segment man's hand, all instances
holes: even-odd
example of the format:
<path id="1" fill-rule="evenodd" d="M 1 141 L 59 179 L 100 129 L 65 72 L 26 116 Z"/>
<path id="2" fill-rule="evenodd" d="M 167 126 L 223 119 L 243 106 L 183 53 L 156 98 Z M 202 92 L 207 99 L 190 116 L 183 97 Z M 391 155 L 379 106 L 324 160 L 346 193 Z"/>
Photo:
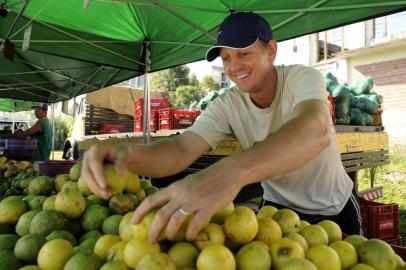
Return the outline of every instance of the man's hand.
<path id="1" fill-rule="evenodd" d="M 195 174 L 192 174 L 174 183 L 162 190 L 149 196 L 140 204 L 136 210 L 132 220 L 133 223 L 139 223 L 146 214 L 150 212 L 153 208 L 161 207 L 154 219 L 149 232 L 149 241 L 153 243 L 157 242 L 160 232 L 165 230 L 165 235 L 169 240 L 173 240 L 188 216 L 193 215 L 187 228 L 186 237 L 189 241 L 196 239 L 199 232 L 210 220 L 212 216 L 235 198 L 242 186 L 239 182 L 234 180 L 235 173 L 225 171 L 223 166 L 223 170 L 207 169 Z M 210 167 L 221 167 L 216 164 Z"/>
<path id="2" fill-rule="evenodd" d="M 107 184 L 107 180 L 104 174 L 104 162 L 109 161 L 114 163 L 116 170 L 118 174 L 122 174 L 127 169 L 127 165 L 133 153 L 133 148 L 130 146 L 118 146 L 118 147 L 98 145 L 93 145 L 89 150 L 85 152 L 84 159 L 83 159 L 81 176 L 88 186 L 93 193 L 103 198 L 108 199 L 111 191 Z"/>

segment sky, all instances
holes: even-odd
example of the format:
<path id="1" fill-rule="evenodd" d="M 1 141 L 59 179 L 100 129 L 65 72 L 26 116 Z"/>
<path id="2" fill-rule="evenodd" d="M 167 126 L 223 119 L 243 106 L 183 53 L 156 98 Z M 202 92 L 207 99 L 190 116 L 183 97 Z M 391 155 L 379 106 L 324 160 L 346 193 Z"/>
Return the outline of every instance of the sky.
<path id="1" fill-rule="evenodd" d="M 212 75 L 212 67 L 213 65 L 223 67 L 222 62 L 220 58 L 218 58 L 212 62 L 208 62 L 205 60 L 200 61 L 189 64 L 187 64 L 190 70 L 190 74 L 194 73 L 199 81 L 201 81 L 204 76 L 207 75 Z"/>

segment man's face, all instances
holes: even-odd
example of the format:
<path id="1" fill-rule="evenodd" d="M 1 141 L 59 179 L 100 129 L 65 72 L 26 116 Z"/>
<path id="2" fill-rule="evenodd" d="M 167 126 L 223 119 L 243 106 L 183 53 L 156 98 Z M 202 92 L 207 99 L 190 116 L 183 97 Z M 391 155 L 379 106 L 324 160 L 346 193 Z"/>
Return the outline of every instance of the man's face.
<path id="1" fill-rule="evenodd" d="M 243 49 L 221 48 L 220 51 L 220 56 L 222 59 L 225 72 L 230 79 L 243 91 L 249 93 L 256 93 L 266 88 L 268 83 L 270 71 L 272 70 L 276 51 L 276 44 L 273 40 L 266 46 L 260 41 L 256 41 L 253 45 L 248 48 Z"/>
<path id="2" fill-rule="evenodd" d="M 36 117 L 37 119 L 38 117 L 38 119 L 43 117 L 44 111 L 42 108 L 36 108 L 34 109 L 34 113 Z"/>

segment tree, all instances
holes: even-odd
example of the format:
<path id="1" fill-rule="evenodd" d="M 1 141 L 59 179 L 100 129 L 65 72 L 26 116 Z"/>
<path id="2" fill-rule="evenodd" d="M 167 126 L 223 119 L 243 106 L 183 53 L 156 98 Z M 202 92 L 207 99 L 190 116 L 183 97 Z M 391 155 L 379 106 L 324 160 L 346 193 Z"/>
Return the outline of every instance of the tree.
<path id="1" fill-rule="evenodd" d="M 197 86 L 201 85 L 200 84 L 195 74 L 192 74 L 189 79 L 189 85 Z"/>
<path id="2" fill-rule="evenodd" d="M 205 75 L 202 80 L 200 84 L 202 88 L 202 89 L 207 90 L 218 90 L 220 89 L 220 85 L 209 75 Z"/>
<path id="3" fill-rule="evenodd" d="M 195 102 L 193 101 L 198 101 L 202 96 L 202 91 L 198 86 L 190 85 L 186 85 L 182 86 L 179 86 L 176 90 L 171 93 L 171 99 L 170 97 L 171 104 L 175 107 L 179 109 L 188 109 L 191 103 Z"/>
<path id="4" fill-rule="evenodd" d="M 150 75 L 151 88 L 158 91 L 163 92 L 170 93 L 176 90 L 176 88 L 180 86 L 189 84 L 189 75 L 190 69 L 185 65 L 168 69 L 152 73 Z"/>

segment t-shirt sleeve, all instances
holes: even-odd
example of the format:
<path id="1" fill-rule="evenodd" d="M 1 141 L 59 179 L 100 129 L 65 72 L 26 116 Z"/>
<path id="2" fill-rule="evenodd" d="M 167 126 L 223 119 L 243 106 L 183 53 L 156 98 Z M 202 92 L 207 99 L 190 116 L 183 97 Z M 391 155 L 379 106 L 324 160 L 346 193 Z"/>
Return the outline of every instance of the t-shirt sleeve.
<path id="1" fill-rule="evenodd" d="M 221 141 L 225 139 L 232 133 L 231 128 L 227 119 L 225 109 L 224 111 L 226 105 L 222 102 L 221 98 L 217 98 L 209 103 L 206 108 L 194 123 L 188 130 L 195 133 L 200 136 L 209 144 L 212 149 L 215 149 Z"/>
<path id="2" fill-rule="evenodd" d="M 299 65 L 292 70 L 292 75 L 287 82 L 288 84 L 289 91 L 292 91 L 293 101 L 293 107 L 302 102 L 302 101 L 314 99 L 322 100 L 328 104 L 328 93 L 325 86 L 324 79 L 321 73 L 317 70 L 313 68 Z"/>

